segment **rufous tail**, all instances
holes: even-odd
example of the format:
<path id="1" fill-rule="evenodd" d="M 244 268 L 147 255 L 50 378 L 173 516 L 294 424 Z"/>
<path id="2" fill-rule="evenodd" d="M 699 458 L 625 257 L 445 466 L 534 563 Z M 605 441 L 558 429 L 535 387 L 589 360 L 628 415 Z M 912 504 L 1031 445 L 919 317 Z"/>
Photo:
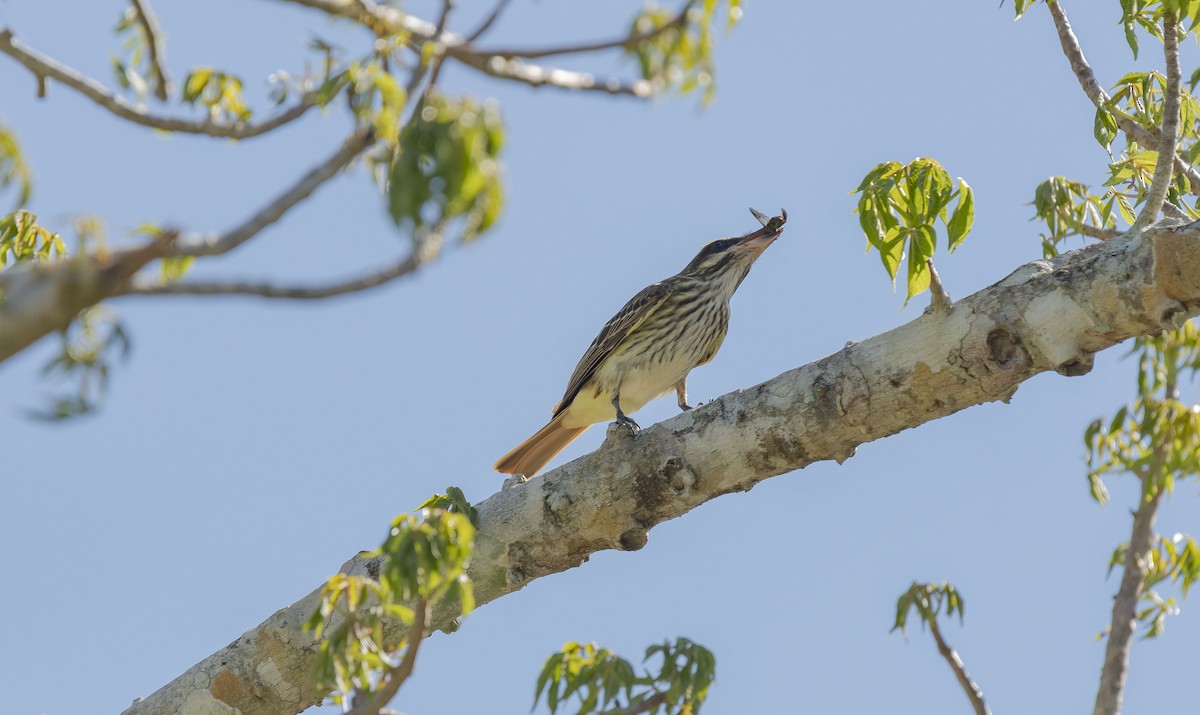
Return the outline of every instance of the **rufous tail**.
<path id="1" fill-rule="evenodd" d="M 513 474 L 521 474 L 530 478 L 541 469 L 557 454 L 587 429 L 587 426 L 575 428 L 568 428 L 561 426 L 566 413 L 560 413 L 547 424 L 496 462 L 494 469 L 500 473 Z"/>

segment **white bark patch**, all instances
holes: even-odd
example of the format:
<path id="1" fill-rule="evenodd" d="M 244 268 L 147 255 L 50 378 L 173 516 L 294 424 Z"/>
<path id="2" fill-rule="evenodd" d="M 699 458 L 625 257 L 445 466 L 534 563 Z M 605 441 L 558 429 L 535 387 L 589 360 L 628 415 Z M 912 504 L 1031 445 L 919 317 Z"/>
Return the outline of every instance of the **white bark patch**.
<path id="1" fill-rule="evenodd" d="M 288 681 L 280 670 L 275 661 L 272 659 L 257 666 L 256 671 L 262 680 L 262 684 L 275 692 L 281 700 L 289 702 L 300 702 L 301 692 L 300 688 Z"/>
<path id="2" fill-rule="evenodd" d="M 206 690 L 197 690 L 190 693 L 178 711 L 178 715 L 241 715 L 241 711 L 217 700 Z"/>

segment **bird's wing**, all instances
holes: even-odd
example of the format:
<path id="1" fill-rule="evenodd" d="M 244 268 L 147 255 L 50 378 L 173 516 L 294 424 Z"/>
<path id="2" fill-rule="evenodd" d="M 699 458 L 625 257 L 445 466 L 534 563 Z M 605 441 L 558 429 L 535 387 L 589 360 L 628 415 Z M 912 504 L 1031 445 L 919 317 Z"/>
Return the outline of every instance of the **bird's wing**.
<path id="1" fill-rule="evenodd" d="M 556 406 L 553 414 L 556 416 L 568 407 L 583 387 L 593 376 L 598 367 L 622 342 L 632 332 L 645 322 L 648 317 L 655 312 L 674 290 L 674 282 L 664 281 L 648 286 L 633 297 L 603 328 L 580 360 L 570 378 L 563 398 Z"/>

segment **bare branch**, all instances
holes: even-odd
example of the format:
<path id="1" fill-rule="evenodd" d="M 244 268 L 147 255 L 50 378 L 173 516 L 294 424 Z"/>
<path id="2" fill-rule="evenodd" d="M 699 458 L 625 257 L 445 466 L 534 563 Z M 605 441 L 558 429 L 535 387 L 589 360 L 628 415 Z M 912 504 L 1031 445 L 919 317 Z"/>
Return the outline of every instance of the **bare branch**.
<path id="1" fill-rule="evenodd" d="M 941 281 L 940 276 L 935 267 L 932 259 L 926 259 L 927 268 L 930 273 L 930 283 L 931 303 L 930 308 L 935 314 L 944 315 L 949 312 L 952 304 L 952 300 L 950 296 L 943 286 Z"/>
<path id="2" fill-rule="evenodd" d="M 0 31 L 0 52 L 9 55 L 32 72 L 38 80 L 38 97 L 45 96 L 45 79 L 52 79 L 78 92 L 118 117 L 139 125 L 161 130 L 225 138 L 244 139 L 259 136 L 294 121 L 315 106 L 311 95 L 304 95 L 296 105 L 265 121 L 258 123 L 239 122 L 232 124 L 219 124 L 208 120 L 193 120 L 162 116 L 148 113 L 122 97 L 112 93 L 100 83 L 16 41 L 11 30 L 6 28 Z"/>
<path id="3" fill-rule="evenodd" d="M 650 97 L 659 89 L 658 85 L 645 80 L 624 81 L 616 78 L 597 78 L 590 74 L 540 66 L 515 59 L 469 55 L 453 55 L 458 61 L 483 73 L 497 78 L 516 81 L 535 87 L 547 86 L 561 89 L 591 91 L 642 98 Z"/>
<path id="4" fill-rule="evenodd" d="M 620 48 L 628 48 L 643 42 L 652 40 L 668 31 L 681 27 L 686 24 L 689 14 L 698 0 L 688 0 L 676 15 L 661 27 L 640 33 L 633 33 L 624 37 L 611 40 L 536 49 L 474 49 L 467 46 L 456 48 L 452 51 L 456 56 L 463 54 L 472 54 L 485 57 L 522 58 L 531 59 L 565 54 L 584 53 Z"/>
<path id="5" fill-rule="evenodd" d="M 316 300 L 364 291 L 414 273 L 422 266 L 436 258 L 440 241 L 428 238 L 422 248 L 382 269 L 331 284 L 318 286 L 284 286 L 268 283 L 256 283 L 240 281 L 225 281 L 166 283 L 134 280 L 120 295 L 165 295 L 186 296 L 209 295 L 231 295 L 254 296 L 272 299 Z"/>
<path id="6" fill-rule="evenodd" d="M 165 68 L 165 54 L 163 46 L 161 31 L 154 13 L 149 4 L 149 0 L 131 0 L 133 8 L 146 39 L 150 64 L 155 78 L 155 94 L 161 101 L 166 101 L 169 96 L 171 82 Z"/>
<path id="7" fill-rule="evenodd" d="M 625 81 L 614 78 L 598 78 L 591 74 L 530 64 L 516 59 L 468 54 L 458 55 L 456 51 L 466 43 L 461 35 L 447 32 L 439 34 L 435 25 L 390 6 L 381 5 L 367 0 L 287 0 L 332 15 L 349 18 L 369 28 L 383 28 L 389 32 L 407 32 L 423 41 L 438 41 L 452 57 L 466 66 L 493 77 L 524 83 L 536 87 L 546 86 L 570 90 L 593 91 L 644 98 L 651 96 L 659 87 L 645 80 Z"/>
<path id="8" fill-rule="evenodd" d="M 1071 221 L 1071 224 L 1074 228 L 1084 235 L 1104 241 L 1116 238 L 1126 233 L 1117 229 L 1101 228 L 1087 223 Z"/>
<path id="9" fill-rule="evenodd" d="M 473 32 L 469 33 L 465 39 L 465 44 L 470 44 L 476 41 L 486 33 L 493 25 L 508 6 L 510 0 L 499 0 L 492 11 L 487 17 Z"/>
<path id="10" fill-rule="evenodd" d="M 1050 0 L 1048 4 L 1060 41 L 1060 45 L 1085 93 L 1098 108 L 1106 105 L 1111 99 L 1100 85 L 1084 55 L 1059 0 Z M 1157 129 L 1143 126 L 1120 112 L 1112 112 L 1114 120 L 1122 132 L 1139 144 L 1147 147 L 1160 145 L 1162 140 Z M 1181 157 L 1174 155 L 1174 170 L 1187 177 L 1191 193 L 1200 196 L 1200 173 Z"/>
<path id="11" fill-rule="evenodd" d="M 171 252 L 175 256 L 198 256 L 223 254 L 239 246 L 279 219 L 297 204 L 305 199 L 324 183 L 332 178 L 375 142 L 374 131 L 369 128 L 361 128 L 349 137 L 334 154 L 300 178 L 296 183 L 237 227 L 223 234 L 204 237 L 188 237 L 176 243 Z"/>
<path id="12" fill-rule="evenodd" d="M 949 665 L 977 715 L 990 715 L 990 710 L 985 702 L 981 688 L 970 678 L 961 659 L 955 650 L 949 646 L 943 638 L 935 619 L 930 619 L 928 623 L 939 652 Z"/>
<path id="13" fill-rule="evenodd" d="M 1097 715 L 1117 715 L 1121 709 L 1124 688 L 1128 671 L 1130 646 L 1137 626 L 1136 611 L 1138 601 L 1141 595 L 1148 566 L 1146 557 L 1153 545 L 1156 514 L 1164 490 L 1158 487 L 1151 498 L 1142 498 L 1134 515 L 1131 539 L 1125 558 L 1123 575 L 1113 606 L 1111 626 L 1093 713 Z"/>
<path id="14" fill-rule="evenodd" d="M 414 609 L 414 619 L 407 637 L 407 646 L 402 660 L 387 672 L 386 681 L 371 698 L 349 710 L 345 715 L 378 715 L 398 691 L 401 686 L 413 672 L 419 648 L 426 634 L 426 628 L 431 616 L 431 609 L 428 599 L 420 598 Z"/>
<path id="15" fill-rule="evenodd" d="M 1173 177 L 1173 159 L 1176 155 L 1177 137 L 1180 119 L 1181 73 L 1178 42 L 1179 38 L 1178 15 L 1176 10 L 1165 10 L 1163 20 L 1163 35 L 1166 70 L 1166 83 L 1163 100 L 1163 116 L 1155 171 L 1141 212 L 1130 230 L 1138 233 L 1157 220 Z"/>
<path id="16" fill-rule="evenodd" d="M 666 699 L 666 693 L 658 692 L 653 695 L 629 707 L 606 711 L 601 715 L 639 715 L 642 713 L 655 711 Z"/>

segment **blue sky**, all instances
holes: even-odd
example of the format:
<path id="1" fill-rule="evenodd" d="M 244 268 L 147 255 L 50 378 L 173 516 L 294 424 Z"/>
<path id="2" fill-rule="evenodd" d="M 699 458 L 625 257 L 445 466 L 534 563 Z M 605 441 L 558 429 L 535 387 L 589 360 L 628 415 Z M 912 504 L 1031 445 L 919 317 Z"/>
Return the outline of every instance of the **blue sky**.
<path id="1" fill-rule="evenodd" d="M 991 284 L 1041 253 L 1030 201 L 1037 182 L 1056 174 L 1100 184 L 1107 158 L 1092 138 L 1093 111 L 1062 57 L 1045 8 L 1014 24 L 1010 6 L 944 0 L 924 3 L 748 3 L 744 22 L 718 45 L 718 98 L 702 113 L 690 99 L 631 100 L 501 85 L 450 65 L 442 87 L 500 100 L 506 127 L 506 208 L 499 226 L 476 244 L 454 248 L 416 277 L 364 294 L 311 305 L 246 299 L 130 298 L 115 302 L 134 338 L 133 358 L 117 370 L 102 414 L 65 425 L 45 425 L 23 417 L 55 387 L 37 375 L 54 346 L 47 341 L 0 367 L 0 432 L 8 506 L 0 527 L 7 646 L 0 655 L 10 713 L 118 712 L 314 587 L 356 551 L 378 545 L 391 518 L 452 483 L 478 502 L 500 487 L 491 463 L 545 421 L 576 361 L 601 325 L 640 287 L 678 271 L 705 241 L 756 227 L 745 207 L 789 210 L 789 229 L 760 260 L 734 299 L 731 332 L 719 356 L 688 379 L 694 401 L 758 383 L 917 316 L 925 298 L 905 309 L 858 229 L 849 192 L 875 163 L 932 155 L 976 188 L 976 229 L 956 255 L 936 257 L 946 287 L 956 299 Z M 824 462 L 715 501 L 654 531 L 640 553 L 597 553 L 587 564 L 479 609 L 454 636 L 434 635 L 394 706 L 411 713 L 527 712 L 540 663 L 567 640 L 595 641 L 636 660 L 646 645 L 682 634 L 715 650 L 719 676 L 706 712 L 966 712 L 967 703 L 926 633 L 889 634 L 896 599 L 912 580 L 952 580 L 966 596 L 966 625 L 944 628 L 997 713 L 1084 711 L 1093 700 L 1115 579 L 1104 577 L 1111 549 L 1127 537 L 1134 484 L 1116 478 L 1108 508 L 1089 500 L 1080 438 L 1086 423 L 1133 397 L 1135 367 L 1121 346 L 1100 355 L 1087 377 L 1037 376 L 1008 405 L 988 404 L 863 447 L 843 466 Z M 231 226 L 339 143 L 349 124 L 339 112 L 314 113 L 275 135 L 242 143 L 162 135 L 123 123 L 57 84 L 37 102 L 32 79 L 10 59 L 0 57 L 1 119 L 15 130 L 37 175 L 32 208 L 52 227 L 84 212 L 104 215 L 114 240 L 145 221 L 207 231 Z M 195 275 L 311 280 L 347 275 L 405 250 L 365 173 L 341 176 L 246 248 L 195 268 Z M 315 33 L 361 48 L 364 35 L 292 4 L 158 1 L 173 73 L 208 64 L 240 73 L 261 108 L 268 73 L 301 67 L 304 43 Z M 6 0 L 0 20 L 28 44 L 107 82 L 118 41 L 108 31 L 125 4 L 107 0 L 61 6 Z M 1126 701 L 1130 713 L 1180 709 L 1200 627 L 1188 603 L 1160 641 L 1136 643 Z M 494 34 L 496 44 L 548 44 L 614 36 L 640 4 L 518 1 Z M 1121 36 L 1118 2 L 1066 6 L 1102 84 L 1158 59 L 1151 41 L 1134 64 Z M 1160 532 L 1197 531 L 1196 485 L 1181 484 L 1160 515 Z M 604 55 L 570 64 L 630 76 L 633 66 Z M 635 415 L 644 426 L 676 413 L 674 399 L 662 399 Z M 605 430 L 593 428 L 554 463 L 595 449 Z M 491 4 L 462 1 L 460 30 Z"/>

